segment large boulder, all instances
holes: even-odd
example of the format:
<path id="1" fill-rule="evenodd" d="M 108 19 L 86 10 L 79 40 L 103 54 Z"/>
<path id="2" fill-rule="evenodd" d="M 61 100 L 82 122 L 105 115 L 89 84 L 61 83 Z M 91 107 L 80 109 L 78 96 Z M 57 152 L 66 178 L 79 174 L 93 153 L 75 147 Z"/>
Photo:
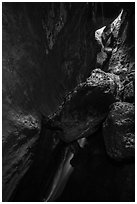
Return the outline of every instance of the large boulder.
<path id="1" fill-rule="evenodd" d="M 121 160 L 130 159 L 134 157 L 135 151 L 135 128 L 134 130 L 135 122 L 135 109 L 134 105 L 129 103 L 123 102 L 117 102 L 112 105 L 109 113 L 103 125 L 103 132 L 106 149 L 107 152 L 110 157 L 116 160 Z"/>
<path id="2" fill-rule="evenodd" d="M 90 135 L 96 131 L 107 115 L 109 106 L 111 104 L 115 101 L 117 93 L 117 84 L 115 80 L 114 79 L 113 75 L 104 72 L 99 69 L 94 69 L 96 70 L 92 71 L 91 75 L 87 80 L 86 82 L 80 84 L 67 96 L 66 101 L 62 105 L 56 116 L 54 116 L 55 125 L 62 129 L 61 138 L 66 142 L 70 142 L 75 140 L 79 138 L 86 137 Z"/>

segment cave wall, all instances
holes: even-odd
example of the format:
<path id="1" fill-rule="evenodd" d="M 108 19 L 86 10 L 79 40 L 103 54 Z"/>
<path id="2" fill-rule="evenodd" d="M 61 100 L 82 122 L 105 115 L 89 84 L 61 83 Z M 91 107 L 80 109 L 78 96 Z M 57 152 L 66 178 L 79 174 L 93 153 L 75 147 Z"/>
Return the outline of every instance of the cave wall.
<path id="1" fill-rule="evenodd" d="M 2 108 L 3 114 L 3 134 L 2 138 L 3 152 L 3 201 L 37 201 L 42 200 L 45 195 L 58 167 L 62 162 L 67 147 L 65 143 L 61 142 L 55 132 L 46 129 L 43 119 L 56 111 L 67 93 L 72 90 L 79 83 L 84 81 L 90 74 L 91 70 L 95 68 L 96 64 L 97 47 L 94 36 L 95 30 L 104 25 L 110 23 L 118 14 L 122 7 L 127 11 L 132 10 L 129 4 L 109 3 L 105 4 L 97 3 L 67 3 L 3 3 L 3 40 L 2 44 L 3 58 L 3 104 Z M 125 192 L 130 191 L 127 195 L 127 199 L 131 200 L 133 190 L 134 172 L 134 165 L 122 167 L 118 167 L 111 163 L 107 159 L 100 132 L 98 136 L 99 139 L 94 141 L 96 145 L 91 145 L 91 149 L 96 149 L 89 153 L 88 162 L 80 165 L 81 171 L 74 171 L 68 185 L 71 189 L 74 197 L 73 198 L 78 201 L 79 196 L 71 186 L 78 187 L 83 182 L 86 187 L 85 189 L 89 187 L 89 191 L 82 194 L 82 188 L 80 187 L 81 199 L 90 201 L 91 197 L 87 197 L 92 186 L 93 199 L 97 200 L 99 192 L 103 189 L 100 199 L 109 200 L 117 195 L 117 199 L 125 200 L 126 194 L 120 196 L 122 187 L 126 178 Z M 128 47 L 134 44 L 134 15 L 129 15 L 130 21 L 128 25 L 127 40 Z M 117 188 L 117 193 L 113 195 L 113 187 L 110 188 L 112 180 L 115 188 Z M 69 191 L 65 190 L 65 198 L 69 198 Z M 129 188 L 127 187 L 128 179 L 131 180 Z M 113 175 L 118 177 L 117 181 L 113 180 Z M 96 191 L 96 180 L 99 187 Z M 83 181 L 78 179 L 83 175 Z M 62 196 L 59 201 L 65 200 Z M 76 178 L 76 186 L 73 184 Z M 93 174 L 89 176 L 91 170 Z M 120 181 L 122 173 L 124 175 Z M 108 175 L 108 180 L 104 178 Z M 108 193 L 104 194 L 107 189 Z M 98 168 L 97 174 L 96 167 Z M 102 185 L 106 185 L 106 188 Z"/>
<path id="2" fill-rule="evenodd" d="M 3 104 L 2 108 L 3 112 L 3 158 L 3 201 L 8 201 L 20 180 L 25 174 L 29 168 L 35 156 L 35 147 L 39 140 L 41 128 L 41 115 L 47 116 L 55 111 L 63 100 L 66 93 L 73 89 L 78 82 L 82 81 L 89 75 L 91 68 L 95 66 L 96 48 L 94 38 L 94 24 L 92 20 L 92 9 L 85 3 L 74 4 L 70 3 L 3 3 L 3 15 L 2 24 L 3 38 L 2 45 L 3 71 L 2 73 L 3 77 L 2 81 L 3 87 Z M 48 155 L 45 159 L 46 161 L 51 157 Z M 49 136 L 46 135 L 47 141 Z"/>
<path id="3" fill-rule="evenodd" d="M 69 5 L 61 3 L 54 4 L 47 4 L 34 3 L 30 4 L 20 3 L 3 3 L 3 69 L 4 67 L 3 76 L 3 85 L 9 94 L 9 102 L 26 110 L 36 109 L 45 114 L 50 113 L 56 110 L 56 108 L 62 101 L 64 94 L 73 89 L 79 81 L 83 81 L 89 74 L 92 66 L 94 68 L 95 55 L 94 28 L 92 21 L 91 10 L 85 3 L 76 5 Z M 6 76 L 8 79 L 8 86 L 6 83 Z M 18 100 L 16 97 L 18 94 Z"/>

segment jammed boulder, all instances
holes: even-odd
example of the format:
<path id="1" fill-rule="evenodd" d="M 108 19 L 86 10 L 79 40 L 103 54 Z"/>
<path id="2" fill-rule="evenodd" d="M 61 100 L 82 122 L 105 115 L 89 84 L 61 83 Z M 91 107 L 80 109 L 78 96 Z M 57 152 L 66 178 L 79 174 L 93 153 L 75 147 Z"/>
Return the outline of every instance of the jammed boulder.
<path id="1" fill-rule="evenodd" d="M 112 105 L 109 113 L 108 116 L 103 125 L 103 132 L 106 149 L 108 155 L 114 159 L 118 160 L 129 159 L 134 157 L 135 151 L 135 126 L 134 122 L 135 118 L 135 112 L 134 114 L 135 109 L 134 105 L 129 103 L 123 102 L 117 102 Z"/>
<path id="2" fill-rule="evenodd" d="M 94 69 L 96 70 L 92 71 L 91 75 L 87 80 L 86 82 L 80 84 L 67 96 L 66 100 L 58 112 L 54 117 L 54 122 L 55 126 L 58 126 L 61 130 L 62 128 L 61 138 L 67 142 L 70 142 L 79 138 L 86 137 L 90 135 L 96 131 L 100 125 L 107 115 L 108 111 L 109 105 L 113 103 L 117 94 L 117 85 L 115 80 L 114 79 L 113 75 L 104 72 L 99 69 Z"/>

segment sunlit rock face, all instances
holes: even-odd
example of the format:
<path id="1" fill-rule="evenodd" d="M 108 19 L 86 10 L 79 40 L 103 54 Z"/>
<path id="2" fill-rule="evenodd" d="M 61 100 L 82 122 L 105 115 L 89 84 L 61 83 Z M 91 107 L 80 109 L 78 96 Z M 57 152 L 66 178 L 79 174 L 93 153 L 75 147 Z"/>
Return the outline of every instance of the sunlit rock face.
<path id="1" fill-rule="evenodd" d="M 130 81 L 132 76 L 133 79 L 134 77 L 135 64 L 134 51 L 134 27 L 132 30 L 131 27 L 134 23 L 134 9 L 133 7 L 129 13 L 127 13 L 127 11 L 122 9 L 119 15 L 112 23 L 107 26 L 100 29 L 95 32 L 95 37 L 98 43 L 101 48 L 101 52 L 98 53 L 97 58 L 97 66 L 102 68 L 105 71 L 107 71 L 115 74 L 118 75 L 123 83 L 126 81 L 126 83 Z"/>
<path id="2" fill-rule="evenodd" d="M 130 27 L 133 23 L 133 14 L 130 13 L 129 15 L 125 12 L 124 14 L 123 12 L 121 24 L 122 25 L 117 25 L 116 30 L 117 29 L 118 31 L 113 34 L 115 39 L 114 42 L 112 49 L 112 55 L 109 62 L 108 69 L 112 72 L 116 74 L 121 76 L 122 79 L 122 77 L 124 78 L 126 74 L 128 78 L 128 76 L 133 72 L 134 72 L 135 68 L 134 49 L 134 28 L 130 31 Z M 117 28 L 118 27 L 119 26 L 119 28 Z M 117 38 L 116 36 L 117 34 Z M 130 33 L 130 36 L 129 34 Z"/>

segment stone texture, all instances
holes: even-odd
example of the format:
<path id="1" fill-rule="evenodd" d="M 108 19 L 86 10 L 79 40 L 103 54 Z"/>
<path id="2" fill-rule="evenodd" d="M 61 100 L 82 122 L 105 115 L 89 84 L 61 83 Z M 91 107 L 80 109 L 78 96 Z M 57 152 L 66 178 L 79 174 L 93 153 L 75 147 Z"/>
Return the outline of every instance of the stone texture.
<path id="1" fill-rule="evenodd" d="M 131 7 L 130 13 L 128 10 L 128 15 L 125 10 L 122 10 L 118 17 L 110 24 L 106 26 L 103 30 L 101 29 L 97 30 L 96 33 L 100 30 L 102 31 L 97 41 L 98 43 L 100 40 L 99 47 L 102 46 L 101 50 L 97 55 L 97 66 L 104 70 L 105 71 L 113 73 L 120 76 L 120 80 L 124 83 L 128 78 L 130 74 L 134 75 L 135 65 L 135 57 L 134 55 L 135 51 L 134 44 L 135 40 L 134 35 L 134 28 L 131 29 L 134 23 L 134 8 Z"/>
<path id="2" fill-rule="evenodd" d="M 117 25 L 115 30 L 112 32 L 114 39 L 114 40 L 112 44 L 112 54 L 109 62 L 108 69 L 111 73 L 114 73 L 120 76 L 122 81 L 124 82 L 130 74 L 134 72 L 135 66 L 135 51 L 134 44 L 135 40 L 134 35 L 134 28 L 131 29 L 131 27 L 134 23 L 134 8 L 132 8 L 130 12 L 128 14 L 125 12 L 123 12 L 120 24 Z"/>
<path id="3" fill-rule="evenodd" d="M 133 81 L 132 81 L 126 85 L 125 86 L 123 93 L 123 101 L 133 103 L 135 102 L 135 89 Z"/>
<path id="4" fill-rule="evenodd" d="M 18 184 L 28 171 L 34 161 L 37 152 L 33 151 L 41 139 L 40 135 L 41 125 L 41 115 L 47 116 L 55 111 L 64 99 L 65 94 L 72 90 L 78 82 L 86 79 L 90 72 L 91 66 L 94 68 L 96 53 L 94 44 L 94 27 L 89 7 L 86 3 L 75 4 L 67 3 L 16 3 L 4 2 L 2 6 L 2 13 L 3 17 L 2 22 L 2 46 L 3 70 L 2 74 L 3 94 L 3 166 L 3 201 L 9 201 L 13 195 L 16 197 L 16 189 Z M 50 167 L 48 162 L 52 157 L 52 153 L 55 151 L 53 147 L 57 145 L 54 139 L 49 144 L 49 149 L 43 141 L 46 147 L 40 148 L 44 155 L 44 148 L 50 151 L 43 161 L 42 159 L 42 165 L 45 160 L 44 173 L 41 169 L 39 180 L 44 176 Z M 23 188 L 22 195 L 23 199 L 28 198 L 24 189 L 28 189 L 28 195 L 33 187 L 30 184 L 31 188 Z M 36 178 L 37 176 L 32 173 L 35 176 L 31 179 L 38 183 L 37 193 L 40 185 Z M 49 141 L 50 134 L 45 134 L 45 141 Z M 34 168 L 34 170 L 40 171 L 39 168 Z M 32 198 L 36 192 L 29 196 Z M 49 182 L 45 179 L 45 185 Z M 38 192 L 39 200 L 41 194 Z"/>
<path id="5" fill-rule="evenodd" d="M 97 55 L 97 62 L 96 66 L 104 70 L 107 70 L 106 65 L 106 64 L 109 60 L 112 54 L 112 48 L 114 41 L 115 38 L 118 38 L 118 35 L 121 23 L 122 23 L 121 17 L 123 12 L 123 10 L 122 10 L 116 19 L 111 23 L 107 26 L 105 26 L 95 31 L 95 38 L 100 49 L 99 53 Z"/>
<path id="6" fill-rule="evenodd" d="M 20 112 L 17 112 L 12 110 L 7 113 L 7 120 L 4 120 L 3 125 L 3 130 L 2 135 L 3 133 L 2 142 L 2 153 L 3 157 L 2 162 L 2 179 L 3 189 L 2 187 L 3 195 L 3 200 L 9 200 L 9 199 L 16 187 L 20 180 L 25 174 L 28 170 L 33 161 L 34 151 L 36 144 L 38 140 L 41 127 L 41 125 L 39 117 L 34 113 L 28 114 Z"/>
<path id="7" fill-rule="evenodd" d="M 110 111 L 103 125 L 103 132 L 106 149 L 107 152 L 110 157 L 116 160 L 124 160 L 133 158 L 135 153 L 135 109 L 134 105 L 129 103 L 123 102 L 118 102 L 116 103 L 115 103 L 111 106 Z"/>
<path id="8" fill-rule="evenodd" d="M 59 111 L 51 118 L 55 121 L 55 125 L 62 129 L 61 137 L 64 141 L 69 142 L 73 141 L 79 138 L 86 137 L 90 135 L 96 131 L 106 116 L 108 112 L 109 105 L 113 103 L 117 94 L 117 84 L 112 74 L 106 73 L 100 70 L 100 69 L 97 69 L 93 70 L 90 77 L 89 77 L 85 83 L 80 84 L 67 96 L 66 100 L 62 105 Z"/>
<path id="9" fill-rule="evenodd" d="M 114 74 L 118 76 L 119 84 L 122 88 L 119 87 L 117 98 L 118 101 L 122 101 L 133 102 L 134 100 L 134 89 L 133 87 L 135 75 L 135 61 L 134 52 L 135 54 L 134 45 L 134 29 L 130 30 L 132 25 L 134 24 L 134 10 L 135 9 L 131 8 L 131 11 L 127 14 L 126 10 L 122 10 L 118 17 L 111 23 L 105 27 L 105 25 L 103 28 L 99 29 L 95 32 L 95 37 L 98 43 L 101 48 L 100 52 L 97 55 L 97 66 L 101 68 L 103 70 Z M 131 90 L 130 93 L 128 93 L 129 89 Z M 131 93 L 131 96 L 127 96 L 130 95 Z"/>
<path id="10" fill-rule="evenodd" d="M 114 74 L 109 75 L 96 70 L 93 76 L 85 83 L 83 83 L 90 73 L 95 67 L 96 61 L 96 43 L 94 38 L 95 26 L 98 28 L 97 21 L 102 24 L 102 15 L 98 20 L 93 22 L 93 14 L 92 3 L 43 3 L 3 3 L 3 83 L 3 183 L 3 201 L 41 201 L 47 198 L 53 186 L 60 166 L 68 162 L 65 157 L 67 144 L 61 141 L 59 137 L 64 138 L 65 141 L 71 141 L 76 139 L 82 133 L 80 137 L 86 136 L 95 131 L 96 131 L 106 116 L 109 105 L 117 98 L 117 91 L 119 78 L 114 76 Z M 46 117 L 55 112 L 64 99 L 65 95 L 71 90 L 70 99 L 67 99 L 61 117 L 65 122 L 62 127 L 53 125 L 52 128 L 41 123 L 41 114 Z M 128 79 L 134 76 L 134 60 L 132 56 L 134 49 L 133 42 L 129 45 L 126 53 L 130 54 L 128 58 L 133 71 L 129 73 Z M 107 54 L 112 52 L 108 46 L 103 49 Z M 133 30 L 134 24 L 129 23 L 127 27 L 130 32 L 129 25 Z M 63 128 L 67 133 L 67 139 L 62 134 Z M 120 75 L 120 80 L 125 80 L 125 75 Z M 72 91 L 80 82 L 82 86 Z M 132 179 L 126 175 L 127 181 Z M 124 28 L 121 33 L 126 32 Z M 107 44 L 112 41 L 108 39 Z M 131 36 L 126 39 L 133 39 Z M 93 179 L 93 186 L 96 181 Z M 118 12 L 115 6 L 116 10 L 113 14 Z M 123 34 L 122 40 L 126 36 Z M 95 174 L 97 168 L 95 164 Z M 85 124 L 88 129 L 85 130 Z M 121 176 L 118 183 L 121 182 Z M 79 94 L 75 95 L 75 91 Z M 73 135 L 69 135 L 70 131 Z M 113 62 L 111 67 L 113 69 Z M 92 85 L 92 92 L 90 89 Z"/>

